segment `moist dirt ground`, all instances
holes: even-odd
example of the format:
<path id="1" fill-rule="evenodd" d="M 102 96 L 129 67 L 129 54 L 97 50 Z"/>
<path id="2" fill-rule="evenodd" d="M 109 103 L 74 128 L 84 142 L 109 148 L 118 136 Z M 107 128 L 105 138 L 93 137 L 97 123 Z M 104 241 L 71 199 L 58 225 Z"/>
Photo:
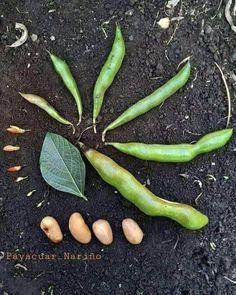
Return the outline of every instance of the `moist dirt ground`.
<path id="1" fill-rule="evenodd" d="M 235 136 L 222 150 L 201 156 L 189 163 L 183 164 L 163 164 L 138 160 L 101 144 L 101 131 L 129 106 L 150 93 L 176 73 L 179 62 L 191 54 L 192 73 L 190 80 L 186 86 L 163 104 L 135 120 L 109 133 L 107 139 L 117 141 L 136 141 L 150 143 L 179 143 L 196 141 L 200 135 L 226 126 L 228 107 L 225 88 L 215 61 L 221 66 L 225 74 L 231 95 L 232 105 L 231 127 L 235 127 L 235 99 L 234 92 L 236 88 L 234 72 L 236 63 L 235 35 L 224 17 L 225 2 L 218 1 L 180 1 L 173 10 L 166 7 L 167 1 L 149 1 L 131 0 L 127 1 L 31 0 L 0 0 L 0 70 L 0 132 L 1 148 L 7 144 L 18 144 L 22 149 L 16 153 L 0 153 L 0 294 L 25 295 L 52 294 L 56 295 L 89 294 L 103 295 L 107 294 L 210 295 L 227 295 L 236 294 L 236 224 L 235 209 L 236 151 Z M 199 231 L 189 231 L 167 218 L 153 218 L 146 216 L 122 197 L 110 186 L 103 182 L 87 161 L 86 192 L 89 202 L 68 194 L 59 192 L 49 187 L 41 177 L 39 167 L 40 150 L 47 131 L 62 135 L 75 144 L 82 130 L 91 124 L 92 102 L 92 90 L 101 67 L 112 45 L 116 20 L 121 24 L 126 44 L 126 56 L 121 69 L 106 95 L 96 137 L 90 129 L 82 137 L 83 141 L 110 156 L 130 171 L 153 192 L 167 199 L 191 204 L 209 216 L 209 225 Z M 46 50 L 53 52 L 67 60 L 79 85 L 84 105 L 83 122 L 74 136 L 68 128 L 54 121 L 43 112 L 25 101 L 18 95 L 18 91 L 37 94 L 48 99 L 64 116 L 76 123 L 76 110 L 74 102 L 53 69 Z M 68 229 L 68 217 L 75 211 L 82 212 L 89 226 L 97 219 L 101 218 L 109 220 L 114 233 L 114 243 L 110 246 L 103 246 L 94 238 L 88 246 L 79 245 L 71 236 Z M 57 246 L 51 244 L 39 228 L 40 220 L 47 215 L 53 215 L 61 225 L 65 240 Z M 139 223 L 145 234 L 143 244 L 136 246 L 129 245 L 122 234 L 121 222 L 124 217 L 132 217 Z M 16 22 L 25 24 L 30 34 L 27 42 L 18 48 L 9 48 L 19 34 L 14 28 Z M 6 172 L 6 167 L 19 164 L 25 166 L 19 176 L 29 176 L 28 180 L 18 183 L 13 182 L 16 177 Z M 31 133 L 15 136 L 6 133 L 5 129 L 12 124 L 31 129 Z M 28 259 L 21 261 L 20 257 L 12 254 L 38 254 L 56 255 L 56 259 Z M 158 20 L 167 16 L 184 18 L 172 21 L 168 30 L 158 28 Z M 80 254 L 83 259 L 64 259 L 64 253 Z M 30 198 L 26 196 L 33 188 L 37 190 Z M 32 41 L 31 34 L 37 34 L 37 40 Z M 194 201 L 201 194 L 196 205 Z"/>

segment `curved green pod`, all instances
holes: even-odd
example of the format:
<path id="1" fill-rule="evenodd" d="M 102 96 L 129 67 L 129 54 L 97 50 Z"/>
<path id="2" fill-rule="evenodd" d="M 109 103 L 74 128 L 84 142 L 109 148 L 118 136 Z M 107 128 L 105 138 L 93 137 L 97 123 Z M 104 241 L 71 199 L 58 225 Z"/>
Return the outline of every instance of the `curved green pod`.
<path id="1" fill-rule="evenodd" d="M 67 63 L 63 60 L 55 55 L 49 52 L 50 57 L 56 72 L 60 76 L 64 83 L 67 88 L 73 97 L 76 103 L 79 116 L 78 125 L 79 125 L 82 119 L 82 111 L 83 113 L 82 101 L 80 93 L 76 82 Z"/>
<path id="2" fill-rule="evenodd" d="M 73 124 L 61 116 L 58 111 L 43 98 L 37 95 L 31 94 L 27 94 L 19 92 L 20 95 L 26 100 L 32 104 L 37 105 L 38 107 L 42 109 L 49 114 L 52 118 L 65 125 L 69 125 L 72 127 L 73 131 L 73 133 L 75 133 L 75 129 Z"/>
<path id="3" fill-rule="evenodd" d="M 234 129 L 224 129 L 222 130 L 216 131 L 205 135 L 195 143 L 193 144 L 147 144 L 135 142 L 127 143 L 108 142 L 106 144 L 114 147 L 118 150 L 122 152 L 143 160 L 148 160 L 153 161 L 164 162 L 168 163 L 169 162 L 187 162 L 193 160 L 196 156 L 213 151 L 222 147 L 229 141 L 232 135 Z"/>
<path id="4" fill-rule="evenodd" d="M 115 37 L 111 51 L 105 63 L 102 68 L 100 73 L 95 84 L 93 95 L 93 118 L 94 130 L 96 133 L 95 123 L 96 125 L 96 120 L 101 110 L 104 98 L 105 93 L 112 83 L 114 79 L 122 64 L 125 54 L 125 45 L 120 26 L 119 24 L 116 24 L 116 30 Z"/>
<path id="5" fill-rule="evenodd" d="M 186 84 L 189 78 L 191 70 L 191 66 L 189 61 L 187 61 L 183 68 L 171 79 L 148 96 L 140 100 L 136 103 L 123 112 L 120 116 L 107 126 L 103 132 L 103 141 L 105 141 L 105 135 L 107 131 L 114 129 L 132 120 L 154 108 L 158 106 L 164 102 L 164 101 L 175 93 Z"/>
<path id="6" fill-rule="evenodd" d="M 174 220 L 186 228 L 192 230 L 198 230 L 205 226 L 208 222 L 208 217 L 189 205 L 168 201 L 156 196 L 144 186 L 128 171 L 119 165 L 107 156 L 91 148 L 87 148 L 84 144 L 80 143 L 80 148 L 88 160 L 104 181 L 116 188 L 122 196 L 132 203 L 147 215 L 154 216 L 160 216 L 167 217 Z"/>

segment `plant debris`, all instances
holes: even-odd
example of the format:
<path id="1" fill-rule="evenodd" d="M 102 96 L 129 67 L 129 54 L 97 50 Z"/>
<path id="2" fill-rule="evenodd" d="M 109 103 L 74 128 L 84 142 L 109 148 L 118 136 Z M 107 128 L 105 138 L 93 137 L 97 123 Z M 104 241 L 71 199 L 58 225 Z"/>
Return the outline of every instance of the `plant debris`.
<path id="1" fill-rule="evenodd" d="M 178 6 L 176 5 L 181 1 L 179 0 L 169 0 L 166 6 L 166 7 L 170 9 L 176 7 L 174 6 Z"/>
<path id="2" fill-rule="evenodd" d="M 28 179 L 28 176 L 24 176 L 26 177 L 17 177 L 15 181 L 16 183 L 17 181 L 17 183 L 25 180 Z"/>
<path id="3" fill-rule="evenodd" d="M 25 266 L 19 263 L 18 263 L 14 266 L 16 269 L 20 269 L 21 268 L 25 270 L 26 271 L 29 269 Z"/>
<path id="4" fill-rule="evenodd" d="M 231 116 L 231 98 L 228 86 L 226 80 L 226 79 L 222 70 L 220 66 L 215 62 L 215 64 L 219 70 L 221 74 L 222 78 L 223 81 L 226 89 L 228 104 L 228 113 L 227 118 L 226 129 L 229 125 Z"/>
<path id="5" fill-rule="evenodd" d="M 9 133 L 16 134 L 23 134 L 23 133 L 31 131 L 30 129 L 24 129 L 14 125 L 10 125 L 10 127 L 6 129 Z"/>
<path id="6" fill-rule="evenodd" d="M 3 151 L 8 152 L 12 152 L 20 150 L 20 147 L 18 146 L 8 145 L 4 147 L 3 146 Z"/>
<path id="7" fill-rule="evenodd" d="M 15 29 L 21 31 L 22 33 L 21 37 L 16 41 L 13 44 L 9 45 L 9 47 L 14 48 L 18 47 L 24 44 L 28 38 L 28 31 L 25 25 L 20 23 L 16 23 L 15 25 Z"/>
<path id="8" fill-rule="evenodd" d="M 228 1 L 225 8 L 225 16 L 227 21 L 231 27 L 231 29 L 234 30 L 232 31 L 236 33 L 236 26 L 234 24 L 233 19 L 231 15 L 230 10 L 232 4 L 232 0 L 228 0 Z M 235 16 L 235 6 L 234 8 L 234 11 L 233 12 Z"/>
<path id="9" fill-rule="evenodd" d="M 29 197 L 33 195 L 37 190 L 35 189 L 33 190 L 28 193 L 27 192 L 27 197 Z"/>
<path id="10" fill-rule="evenodd" d="M 21 170 L 22 168 L 22 166 L 18 165 L 20 166 L 13 166 L 8 168 L 7 171 L 10 172 L 17 172 Z"/>
<path id="11" fill-rule="evenodd" d="M 45 204 L 45 200 L 42 200 L 42 201 L 38 203 L 36 207 L 39 208 L 43 205 L 44 202 Z"/>

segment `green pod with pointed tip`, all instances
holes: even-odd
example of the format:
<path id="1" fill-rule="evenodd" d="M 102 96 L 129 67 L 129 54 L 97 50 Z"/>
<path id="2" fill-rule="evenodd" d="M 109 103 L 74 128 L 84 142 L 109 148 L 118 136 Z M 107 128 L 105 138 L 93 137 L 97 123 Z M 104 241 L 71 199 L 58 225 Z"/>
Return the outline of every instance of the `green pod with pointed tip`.
<path id="1" fill-rule="evenodd" d="M 31 94 L 27 94 L 19 92 L 20 95 L 26 100 L 32 104 L 36 105 L 40 108 L 42 109 L 49 114 L 52 118 L 65 125 L 69 125 L 72 126 L 73 132 L 74 134 L 75 130 L 74 125 L 70 122 L 61 116 L 57 110 L 43 98 L 37 95 Z"/>
<path id="2" fill-rule="evenodd" d="M 84 144 L 80 143 L 80 148 L 88 160 L 104 181 L 116 188 L 122 196 L 139 208 L 141 211 L 150 216 L 158 216 L 167 217 L 177 222 L 187 229 L 196 230 L 203 228 L 208 222 L 208 217 L 191 206 L 175 202 L 168 201 L 155 195 L 138 181 L 131 173 L 119 165 L 107 156 L 93 149 L 86 147 Z"/>
<path id="3" fill-rule="evenodd" d="M 96 122 L 96 118 L 97 118 L 101 110 L 104 98 L 105 93 L 112 83 L 114 79 L 122 64 L 125 54 L 125 45 L 120 26 L 119 24 L 116 24 L 116 30 L 115 37 L 111 51 L 105 63 L 102 68 L 100 73 L 95 84 L 93 95 L 93 123 L 95 127 Z M 96 128 L 95 131 L 96 133 Z"/>
<path id="4" fill-rule="evenodd" d="M 72 74 L 69 66 L 65 61 L 53 54 L 52 55 L 49 51 L 49 54 L 55 70 L 59 76 L 60 76 L 64 83 L 66 87 L 69 91 L 73 97 L 76 103 L 79 116 L 78 125 L 79 125 L 82 119 L 82 111 L 83 113 L 82 101 L 80 93 L 76 82 Z"/>
<path id="5" fill-rule="evenodd" d="M 124 143 L 110 142 L 105 144 L 112 146 L 118 150 L 122 152 L 143 160 L 162 162 L 166 163 L 171 162 L 175 163 L 186 162 L 193 160 L 198 155 L 206 153 L 211 152 L 224 146 L 230 139 L 233 133 L 233 129 L 224 129 L 220 130 L 206 134 L 194 144 L 147 144 L 135 142 L 128 143 Z"/>
<path id="6" fill-rule="evenodd" d="M 189 61 L 183 66 L 183 67 L 176 75 L 163 85 L 156 90 L 151 94 L 144 98 L 140 100 L 123 112 L 120 116 L 107 126 L 103 132 L 103 141 L 105 141 L 105 135 L 107 131 L 112 130 L 128 122 L 133 120 L 139 116 L 147 112 L 163 103 L 164 101 L 175 93 L 186 84 L 189 78 L 191 71 L 191 66 Z"/>

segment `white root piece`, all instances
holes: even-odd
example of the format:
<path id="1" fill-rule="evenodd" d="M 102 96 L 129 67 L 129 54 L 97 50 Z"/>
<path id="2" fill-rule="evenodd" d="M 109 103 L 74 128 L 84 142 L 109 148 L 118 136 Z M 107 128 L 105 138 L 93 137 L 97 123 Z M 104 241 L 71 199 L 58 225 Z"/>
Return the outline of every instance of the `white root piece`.
<path id="1" fill-rule="evenodd" d="M 8 46 L 14 48 L 15 48 L 20 46 L 24 44 L 28 38 L 28 31 L 25 25 L 20 23 L 16 23 L 15 25 L 15 29 L 21 31 L 22 33 L 21 37 L 16 41 L 12 44 Z"/>
<path id="2" fill-rule="evenodd" d="M 236 33 L 236 27 L 233 22 L 233 19 L 231 15 L 230 10 L 232 4 L 232 0 L 228 0 L 228 1 L 225 8 L 225 16 L 227 21 L 231 27 L 231 29 L 234 30 L 232 31 Z M 233 12 L 235 15 L 236 9 L 234 5 L 234 10 Z"/>
<path id="3" fill-rule="evenodd" d="M 226 89 L 228 104 L 228 113 L 227 118 L 226 129 L 229 125 L 231 116 L 231 98 L 228 86 L 223 72 L 220 66 L 215 62 L 215 64 L 219 70 L 221 74 L 222 78 L 223 81 Z"/>
<path id="4" fill-rule="evenodd" d="M 236 284 L 236 280 L 233 280 L 227 277 L 228 276 L 223 276 L 223 278 L 224 278 L 230 282 L 234 284 Z"/>
<path id="5" fill-rule="evenodd" d="M 192 55 L 189 56 L 185 58 L 178 64 L 177 69 L 178 70 L 180 66 L 184 63 L 185 63 L 191 59 Z"/>

